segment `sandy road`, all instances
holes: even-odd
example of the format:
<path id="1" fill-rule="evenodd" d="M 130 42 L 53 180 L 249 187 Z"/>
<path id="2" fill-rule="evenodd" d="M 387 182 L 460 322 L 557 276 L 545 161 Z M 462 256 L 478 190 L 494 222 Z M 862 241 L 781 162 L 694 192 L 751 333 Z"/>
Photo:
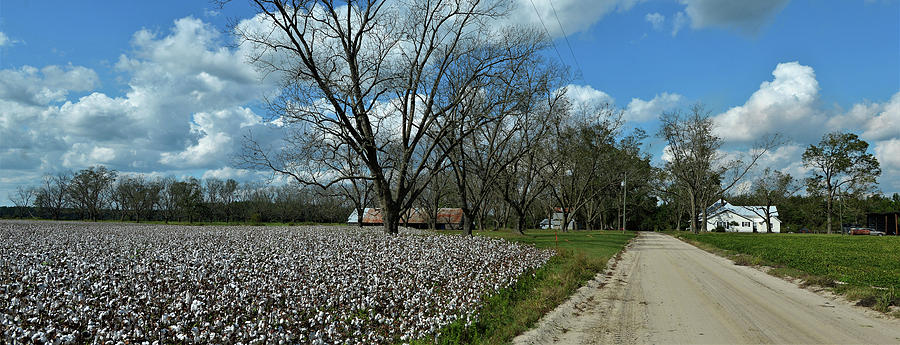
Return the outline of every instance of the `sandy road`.
<path id="1" fill-rule="evenodd" d="M 513 340 L 515 344 L 604 344 L 637 343 L 671 344 L 676 343 L 806 343 L 813 344 L 900 343 L 900 322 L 881 317 L 877 313 L 824 297 L 749 267 L 736 266 L 729 260 L 713 255 L 666 235 L 644 232 L 631 243 L 621 259 L 581 289 L 568 301 L 544 317 L 535 328 Z"/>

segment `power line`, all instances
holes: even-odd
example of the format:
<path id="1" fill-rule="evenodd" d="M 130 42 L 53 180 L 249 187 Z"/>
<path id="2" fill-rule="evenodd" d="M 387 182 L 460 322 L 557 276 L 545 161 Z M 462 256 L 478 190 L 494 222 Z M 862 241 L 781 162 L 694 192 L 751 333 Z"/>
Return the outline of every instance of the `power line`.
<path id="1" fill-rule="evenodd" d="M 550 39 L 550 42 L 554 49 L 557 55 L 560 59 L 561 62 L 563 59 L 556 46 L 553 39 L 552 40 L 552 36 L 544 22 L 541 14 L 538 10 L 534 2 L 534 0 L 530 0 L 532 5 L 539 20 L 546 33 L 548 34 L 548 38 Z"/>
<path id="2" fill-rule="evenodd" d="M 552 0 L 547 0 L 549 2 L 555 18 L 561 31 L 575 63 L 578 69 L 579 73 L 579 77 L 583 80 L 583 71 L 575 55 L 571 45 L 568 39 L 568 36 L 565 31 L 560 21 L 556 10 Z M 532 1 L 533 7 L 534 5 L 533 0 Z"/>

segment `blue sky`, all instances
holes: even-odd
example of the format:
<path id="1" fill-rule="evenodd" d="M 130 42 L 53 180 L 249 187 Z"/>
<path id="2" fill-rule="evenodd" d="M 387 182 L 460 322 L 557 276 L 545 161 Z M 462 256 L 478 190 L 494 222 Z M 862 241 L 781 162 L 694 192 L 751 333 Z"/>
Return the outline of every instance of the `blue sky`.
<path id="1" fill-rule="evenodd" d="M 778 130 L 794 140 L 765 159 L 763 164 L 803 177 L 807 172 L 798 161 L 804 148 L 830 130 L 852 131 L 868 141 L 883 167 L 880 189 L 887 193 L 900 192 L 900 1 L 731 0 L 593 0 L 516 0 L 520 6 L 511 13 L 515 21 L 545 24 L 557 48 L 545 53 L 563 60 L 578 74 L 568 92 L 577 100 L 611 102 L 625 110 L 629 125 L 655 133 L 658 113 L 702 101 L 712 113 L 731 153 L 743 150 L 754 137 Z M 263 125 L 266 114 L 259 99 L 275 90 L 274 82 L 263 80 L 246 61 L 227 29 L 227 21 L 252 17 L 250 4 L 236 0 L 221 9 L 207 1 L 85 2 L 2 0 L 0 8 L 0 204 L 10 204 L 4 197 L 19 184 L 35 184 L 44 172 L 81 169 L 94 164 L 104 164 L 125 173 L 250 179 L 256 174 L 231 167 L 229 158 L 239 147 L 241 134 Z M 655 138 L 650 141 L 650 151 L 659 160 L 663 145 Z"/>

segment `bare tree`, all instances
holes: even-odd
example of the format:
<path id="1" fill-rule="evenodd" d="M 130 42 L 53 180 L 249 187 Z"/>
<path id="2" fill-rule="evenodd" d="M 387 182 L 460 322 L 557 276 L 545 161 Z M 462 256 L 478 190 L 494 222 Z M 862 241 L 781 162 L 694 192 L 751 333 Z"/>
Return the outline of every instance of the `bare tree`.
<path id="1" fill-rule="evenodd" d="M 236 192 L 238 187 L 238 183 L 233 179 L 227 179 L 222 187 L 219 191 L 219 198 L 222 202 L 226 217 L 226 222 L 231 222 L 234 215 L 234 204 L 236 196 Z"/>
<path id="2" fill-rule="evenodd" d="M 798 191 L 800 187 L 791 175 L 779 171 L 766 168 L 761 176 L 754 181 L 753 189 L 748 197 L 749 201 L 758 205 L 748 205 L 743 207 L 764 219 L 766 227 L 766 232 L 771 233 L 772 229 L 771 219 L 774 212 L 772 207 L 783 203 L 789 197 Z M 757 232 L 755 225 L 752 232 Z"/>
<path id="3" fill-rule="evenodd" d="M 23 211 L 28 214 L 29 217 L 34 217 L 32 210 L 37 193 L 36 189 L 32 187 L 18 186 L 14 193 L 9 193 L 8 196 L 9 200 L 14 204 L 17 209 L 19 214 L 23 216 Z"/>
<path id="4" fill-rule="evenodd" d="M 877 159 L 867 151 L 869 145 L 866 141 L 859 139 L 856 134 L 835 132 L 824 135 L 818 145 L 810 145 L 803 154 L 803 161 L 805 166 L 813 169 L 813 176 L 807 179 L 808 189 L 814 193 L 824 193 L 827 207 L 827 232 L 832 234 L 832 218 L 834 197 L 848 190 L 864 190 L 875 183 L 881 172 L 880 165 Z"/>
<path id="5" fill-rule="evenodd" d="M 103 209 L 109 201 L 108 194 L 117 176 L 117 171 L 108 169 L 102 166 L 93 166 L 82 170 L 75 174 L 69 184 L 68 193 L 73 202 L 82 212 L 82 216 L 95 221 L 100 219 L 101 213 Z"/>
<path id="6" fill-rule="evenodd" d="M 55 175 L 44 175 L 42 179 L 42 183 L 37 192 L 36 204 L 43 209 L 48 211 L 54 220 L 59 220 L 62 211 L 69 203 L 67 193 L 69 182 L 72 179 L 70 173 L 61 172 Z"/>
<path id="7" fill-rule="evenodd" d="M 162 189 L 159 195 L 159 200 L 158 204 L 164 220 L 167 225 L 170 220 L 174 220 L 177 213 L 177 193 L 174 186 L 178 181 L 172 176 L 162 178 L 161 185 Z"/>
<path id="8" fill-rule="evenodd" d="M 447 159 L 454 176 L 460 205 L 466 218 L 464 229 L 467 234 L 472 235 L 472 220 L 476 220 L 479 229 L 484 231 L 486 215 L 490 206 L 486 204 L 493 194 L 497 194 L 497 185 L 505 170 L 519 158 L 516 154 L 507 154 L 508 147 L 525 127 L 537 125 L 528 121 L 529 116 L 533 119 L 533 115 L 523 116 L 523 110 L 534 109 L 532 103 L 541 102 L 540 97 L 557 91 L 562 85 L 565 79 L 565 72 L 560 66 L 550 63 L 540 55 L 525 56 L 514 64 L 509 64 L 502 78 L 498 78 L 487 88 L 476 97 L 471 98 L 455 111 L 460 112 L 480 112 L 489 115 L 496 120 L 486 124 L 458 121 L 458 125 L 448 137 L 452 139 L 471 132 L 467 139 L 462 141 L 462 145 L 451 146 L 453 140 L 449 140 L 440 147 L 447 152 Z M 543 127 L 549 124 L 536 124 Z"/>
<path id="9" fill-rule="evenodd" d="M 447 152 L 436 148 L 459 122 L 486 123 L 494 120 L 482 113 L 468 113 L 466 119 L 448 115 L 466 99 L 473 97 L 496 78 L 505 65 L 537 52 L 542 38 L 532 32 L 511 28 L 496 30 L 492 23 L 505 12 L 504 2 L 487 0 L 382 1 L 374 0 L 339 3 L 329 0 L 309 1 L 253 0 L 258 14 L 256 21 L 263 29 L 237 25 L 237 33 L 258 52 L 252 59 L 263 70 L 283 76 L 281 95 L 269 102 L 270 108 L 292 133 L 279 151 L 255 141 L 249 140 L 242 164 L 269 169 L 292 177 L 302 184 L 329 186 L 344 180 L 370 179 L 382 205 L 386 232 L 396 233 L 401 211 L 410 207 L 429 179 L 441 171 L 434 164 L 440 164 Z M 367 169 L 366 175 L 345 174 L 334 166 L 346 148 L 361 159 Z M 449 146 L 457 146 L 470 133 L 462 133 Z"/>
<path id="10" fill-rule="evenodd" d="M 615 138 L 620 132 L 622 113 L 607 105 L 599 106 L 582 106 L 577 109 L 570 109 L 570 116 L 558 124 L 551 142 L 552 154 L 555 158 L 552 162 L 555 175 L 546 177 L 550 181 L 549 188 L 550 194 L 561 209 L 563 217 L 561 227 L 563 231 L 567 231 L 571 220 L 593 199 L 597 199 L 607 186 L 597 182 L 604 171 L 616 165 L 617 152 Z M 605 179 L 606 183 L 612 182 Z"/>
<path id="11" fill-rule="evenodd" d="M 755 166 L 758 160 L 770 150 L 780 144 L 781 138 L 776 135 L 764 137 L 751 148 L 747 157 L 729 158 L 720 149 L 723 144 L 722 139 L 713 134 L 714 125 L 708 113 L 700 103 L 690 107 L 690 113 L 686 115 L 678 111 L 664 113 L 660 118 L 662 125 L 659 134 L 667 143 L 664 154 L 670 157 L 666 164 L 666 168 L 682 188 L 690 205 L 690 228 L 695 234 L 700 231 L 697 217 L 700 216 L 703 231 L 706 231 L 707 217 L 706 205 L 730 190 Z"/>
<path id="12" fill-rule="evenodd" d="M 522 123 L 511 141 L 504 147 L 503 154 L 510 163 L 500 172 L 501 178 L 498 184 L 499 193 L 515 214 L 517 219 L 517 231 L 522 234 L 527 227 L 526 220 L 529 211 L 551 182 L 547 177 L 556 175 L 554 160 L 550 147 L 553 130 L 560 119 L 560 115 L 567 105 L 564 93 L 556 91 L 551 88 L 541 88 L 542 92 L 528 97 L 535 97 L 533 102 L 522 102 L 516 119 Z"/>

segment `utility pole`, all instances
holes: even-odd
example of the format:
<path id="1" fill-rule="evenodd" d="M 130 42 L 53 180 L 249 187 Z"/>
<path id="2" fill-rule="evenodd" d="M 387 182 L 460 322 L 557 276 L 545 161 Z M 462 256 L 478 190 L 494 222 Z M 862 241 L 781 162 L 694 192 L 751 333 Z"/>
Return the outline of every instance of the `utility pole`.
<path id="1" fill-rule="evenodd" d="M 622 185 L 623 187 L 622 220 L 622 230 L 623 234 L 625 233 L 626 221 L 626 207 L 627 185 L 627 171 L 625 171 L 624 177 Z"/>

